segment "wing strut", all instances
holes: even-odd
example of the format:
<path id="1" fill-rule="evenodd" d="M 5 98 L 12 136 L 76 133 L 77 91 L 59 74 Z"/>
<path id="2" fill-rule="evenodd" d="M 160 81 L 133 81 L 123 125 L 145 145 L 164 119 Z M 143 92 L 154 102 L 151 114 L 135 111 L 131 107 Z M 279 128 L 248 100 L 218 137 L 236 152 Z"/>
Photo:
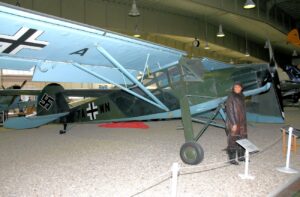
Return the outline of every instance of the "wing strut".
<path id="1" fill-rule="evenodd" d="M 134 83 L 145 93 L 151 98 L 154 100 L 157 105 L 159 105 L 160 108 L 166 111 L 171 111 L 156 97 L 146 88 L 135 78 L 115 59 L 103 48 L 99 46 L 97 46 L 97 50 L 108 60 L 116 67 L 119 69 L 121 73 L 122 73 L 129 79 Z"/>
<path id="2" fill-rule="evenodd" d="M 79 64 L 75 62 L 72 62 L 72 66 L 73 65 L 79 69 L 91 75 L 108 83 L 112 84 L 129 93 L 149 103 L 164 110 L 167 110 L 160 105 L 140 95 L 129 89 L 122 86 L 103 76 L 102 76 L 95 72 L 87 68 L 82 66 Z"/>

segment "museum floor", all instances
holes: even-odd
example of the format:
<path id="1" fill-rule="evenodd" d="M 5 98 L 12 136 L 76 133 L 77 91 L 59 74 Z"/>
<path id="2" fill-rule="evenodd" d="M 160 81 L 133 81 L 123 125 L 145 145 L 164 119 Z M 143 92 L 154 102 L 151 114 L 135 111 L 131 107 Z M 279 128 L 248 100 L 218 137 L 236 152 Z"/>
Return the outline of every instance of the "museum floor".
<path id="1" fill-rule="evenodd" d="M 182 163 L 179 156 L 179 150 L 184 140 L 182 130 L 176 130 L 181 125 L 179 120 L 146 122 L 150 129 L 116 129 L 100 128 L 95 124 L 77 124 L 71 125 L 72 129 L 66 135 L 58 135 L 61 125 L 52 124 L 35 129 L 18 131 L 0 128 L 0 196 L 152 196 L 170 196 L 171 175 L 170 168 L 174 162 L 178 162 L 180 166 L 180 174 L 178 178 L 177 196 L 181 197 L 202 196 L 265 196 L 272 194 L 292 180 L 296 180 L 299 174 L 287 174 L 277 171 L 276 168 L 285 166 L 285 158 L 282 152 L 282 145 L 280 128 L 284 125 L 278 124 L 249 124 L 249 140 L 260 148 L 260 152 L 250 156 L 249 174 L 255 176 L 255 180 L 243 180 L 237 175 L 244 173 L 244 162 L 238 166 L 228 165 L 226 152 L 222 151 L 226 145 L 226 139 L 225 132 L 221 129 L 210 127 L 199 141 L 205 152 L 205 157 L 202 163 L 196 166 L 189 166 Z M 286 114 L 287 118 L 286 123 L 300 129 L 300 108 L 286 108 Z M 290 167 L 300 171 L 300 147 L 297 152 L 291 155 Z"/>

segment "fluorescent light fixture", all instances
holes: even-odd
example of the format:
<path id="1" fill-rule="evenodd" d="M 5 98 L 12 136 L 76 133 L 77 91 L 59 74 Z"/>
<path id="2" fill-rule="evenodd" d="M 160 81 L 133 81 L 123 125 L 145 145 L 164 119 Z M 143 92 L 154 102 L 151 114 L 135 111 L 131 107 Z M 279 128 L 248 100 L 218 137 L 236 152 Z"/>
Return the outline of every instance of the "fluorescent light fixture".
<path id="1" fill-rule="evenodd" d="M 128 14 L 129 16 L 134 17 L 140 16 L 140 14 L 137 8 L 136 2 L 137 1 L 133 0 L 132 7 L 129 13 Z"/>
<path id="2" fill-rule="evenodd" d="M 244 5 L 245 10 L 246 9 L 250 9 L 255 7 L 256 6 L 254 2 L 251 0 L 246 0 L 245 4 Z"/>
<path id="3" fill-rule="evenodd" d="M 219 28 L 219 32 L 217 33 L 217 37 L 223 37 L 226 35 L 223 33 L 222 26 L 220 23 Z"/>

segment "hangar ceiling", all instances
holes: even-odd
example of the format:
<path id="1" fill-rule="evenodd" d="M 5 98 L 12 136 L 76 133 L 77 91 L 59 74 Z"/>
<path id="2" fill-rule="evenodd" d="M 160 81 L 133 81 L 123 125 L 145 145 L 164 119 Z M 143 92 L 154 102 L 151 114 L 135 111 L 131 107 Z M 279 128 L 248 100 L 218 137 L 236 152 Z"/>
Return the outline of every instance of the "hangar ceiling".
<path id="1" fill-rule="evenodd" d="M 258 13 L 262 10 L 256 7 L 252 10 L 246 10 L 241 7 L 244 1 L 240 0 L 237 3 L 237 0 L 211 0 L 210 2 L 205 0 L 137 0 L 138 7 L 149 9 L 161 10 L 165 12 L 180 14 L 186 16 L 197 18 L 201 20 L 205 20 L 209 23 L 217 25 L 221 23 L 223 25 L 223 29 L 234 33 L 244 38 L 246 33 L 248 39 L 264 47 L 265 40 L 269 39 L 276 50 L 285 55 L 290 56 L 295 48 L 300 53 L 300 49 L 286 43 L 286 35 L 293 24 L 299 23 L 300 13 L 300 1 L 294 0 L 264 0 L 268 7 L 265 13 Z M 238 51 L 234 51 L 210 43 L 212 50 L 217 53 L 222 53 L 227 56 L 231 56 L 240 60 L 245 60 L 244 54 Z M 278 25 L 278 21 L 273 22 L 267 14 L 270 14 L 274 8 L 280 8 L 276 10 L 275 17 L 279 15 L 284 19 L 282 15 L 283 13 L 292 18 L 292 22 L 288 21 L 287 25 L 285 20 L 282 25 Z M 191 43 L 194 38 L 188 37 L 183 37 L 171 35 L 163 35 L 163 36 L 178 40 L 187 43 Z M 114 0 L 118 3 L 123 3 L 125 2 L 130 5 L 133 0 Z M 261 60 L 249 56 L 248 61 L 256 62 Z M 254 1 L 258 5 L 260 0 Z M 282 27 L 286 24 L 286 28 Z"/>

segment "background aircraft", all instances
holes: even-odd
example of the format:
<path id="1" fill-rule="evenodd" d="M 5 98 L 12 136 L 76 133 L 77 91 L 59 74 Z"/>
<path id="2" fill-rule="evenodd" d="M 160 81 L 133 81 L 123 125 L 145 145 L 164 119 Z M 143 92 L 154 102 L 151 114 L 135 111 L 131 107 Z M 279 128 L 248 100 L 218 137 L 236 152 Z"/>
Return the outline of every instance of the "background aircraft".
<path id="1" fill-rule="evenodd" d="M 296 103 L 299 101 L 300 95 L 300 69 L 296 66 L 290 65 L 286 65 L 284 68 L 284 70 L 287 74 L 289 76 L 290 80 L 282 81 L 281 84 L 282 95 L 285 100 L 292 101 L 292 103 Z"/>
<path id="2" fill-rule="evenodd" d="M 0 111 L 7 111 L 11 109 L 19 108 L 19 103 L 20 105 L 21 98 L 18 96 L 13 95 L 13 96 L 0 97 Z M 4 88 L 6 87 L 2 86 L 3 90 L 19 90 L 23 88 L 27 81 L 26 80 L 20 85 L 14 85 L 10 87 Z"/>

